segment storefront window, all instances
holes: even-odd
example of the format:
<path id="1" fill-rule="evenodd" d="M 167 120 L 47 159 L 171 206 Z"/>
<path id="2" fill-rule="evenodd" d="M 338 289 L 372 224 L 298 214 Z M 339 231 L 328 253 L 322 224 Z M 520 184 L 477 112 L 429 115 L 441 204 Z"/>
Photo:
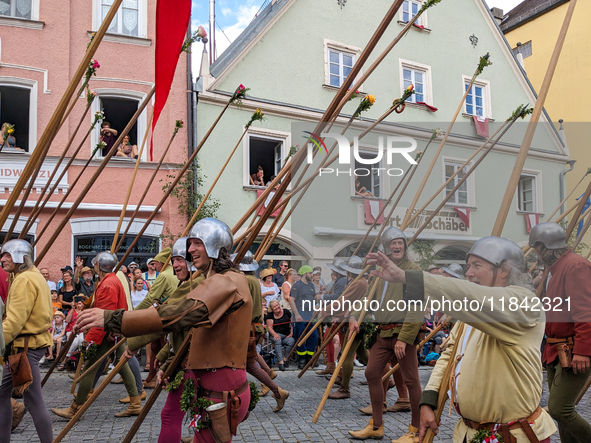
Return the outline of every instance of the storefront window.
<path id="1" fill-rule="evenodd" d="M 90 266 L 91 261 L 99 252 L 110 251 L 112 246 L 113 236 L 104 235 L 106 236 L 81 236 L 75 237 L 74 251 L 74 255 L 83 259 L 85 266 Z M 159 239 L 156 237 L 141 237 L 124 263 L 126 265 L 134 261 L 144 268 L 147 259 L 152 258 L 159 252 Z M 123 244 L 117 253 L 120 259 L 126 253 L 135 237 L 131 236 L 125 238 Z"/>

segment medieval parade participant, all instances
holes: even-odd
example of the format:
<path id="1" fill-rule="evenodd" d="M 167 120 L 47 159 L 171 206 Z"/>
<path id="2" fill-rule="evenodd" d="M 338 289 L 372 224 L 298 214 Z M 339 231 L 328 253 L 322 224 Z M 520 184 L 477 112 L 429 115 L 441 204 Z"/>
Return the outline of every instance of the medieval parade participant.
<path id="1" fill-rule="evenodd" d="M 328 399 L 341 399 L 350 398 L 349 384 L 353 373 L 354 361 L 355 353 L 366 364 L 368 360 L 368 353 L 363 344 L 363 334 L 358 334 L 345 358 L 342 368 L 342 374 L 339 389 L 329 395 Z M 362 298 L 366 294 L 368 287 L 368 281 L 364 278 L 360 278 L 355 281 L 356 277 L 363 272 L 363 260 L 359 257 L 354 255 L 349 258 L 347 262 L 342 264 L 341 267 L 346 273 L 347 286 L 345 295 L 343 300 L 351 303 Z M 333 316 L 333 322 L 335 323 L 344 321 L 349 313 L 346 309 Z"/>
<path id="2" fill-rule="evenodd" d="M 273 411 L 278 412 L 282 410 L 286 400 L 289 396 L 289 392 L 278 387 L 273 381 L 276 376 L 275 372 L 268 367 L 261 355 L 257 351 L 256 344 L 264 333 L 263 321 L 262 302 L 261 285 L 254 274 L 259 267 L 251 251 L 247 251 L 238 268 L 246 275 L 253 303 L 252 324 L 248 350 L 246 371 L 262 383 L 262 390 L 261 395 L 264 396 L 270 391 L 272 392 L 277 404 Z M 230 258 L 234 260 L 235 254 Z"/>
<path id="3" fill-rule="evenodd" d="M 128 309 L 125 292 L 119 279 L 113 271 L 119 262 L 116 255 L 106 251 L 98 254 L 92 261 L 95 273 L 99 276 L 99 281 L 94 298 L 94 307 L 100 309 L 120 309 L 124 311 Z M 85 337 L 83 344 L 89 354 L 93 354 L 86 362 L 87 367 L 90 367 L 110 350 L 117 340 L 121 338 L 119 334 L 111 334 L 101 327 L 97 327 L 89 330 Z M 75 399 L 68 408 L 52 408 L 51 411 L 62 418 L 71 419 L 77 411 L 87 400 L 88 395 L 93 386 L 99 367 L 96 367 L 82 379 Z M 137 387 L 136 380 L 127 362 L 120 371 L 122 379 L 130 399 L 130 403 L 127 409 L 114 415 L 118 417 L 138 416 L 142 409 L 140 395 Z M 119 347 L 116 353 L 118 359 L 123 353 L 123 348 Z M 81 319 L 82 313 L 78 318 L 77 323 Z"/>
<path id="4" fill-rule="evenodd" d="M 557 223 L 543 223 L 537 225 L 530 231 L 529 246 L 534 249 L 538 257 L 548 268 L 542 301 L 550 305 L 546 313 L 546 343 L 542 360 L 546 366 L 549 389 L 548 408 L 550 415 L 557 421 L 561 442 L 567 443 L 591 441 L 591 425 L 579 415 L 575 408 L 575 402 L 589 377 L 591 348 L 591 264 L 588 260 L 573 252 L 566 244 L 566 231 Z"/>
<path id="5" fill-rule="evenodd" d="M 154 266 L 155 270 L 159 273 L 145 298 L 135 309 L 145 309 L 151 306 L 155 303 L 160 304 L 167 300 L 179 286 L 179 280 L 175 275 L 173 267 L 169 266 L 163 268 L 165 263 L 168 261 L 171 253 L 171 248 L 165 248 L 157 254 L 151 262 Z M 157 371 L 156 356 L 160 351 L 164 345 L 164 339 L 160 338 L 147 345 L 148 365 L 146 365 L 149 371 L 148 375 L 143 384 L 144 388 L 153 389 L 156 384 L 155 378 Z"/>
<path id="6" fill-rule="evenodd" d="M 419 405 L 421 394 L 416 347 L 419 332 L 424 315 L 424 311 L 410 309 L 405 312 L 393 310 L 390 306 L 404 299 L 404 284 L 381 279 L 377 285 L 374 299 L 379 300 L 379 308 L 373 312 L 380 329 L 376 342 L 371 349 L 365 373 L 369 388 L 372 413 L 372 418 L 366 428 L 359 431 L 350 431 L 351 436 L 357 439 L 380 438 L 384 436 L 383 407 L 388 387 L 388 380 L 381 382 L 385 367 L 389 361 L 393 366 L 399 363 L 403 381 L 408 389 L 412 416 L 408 432 L 399 439 L 392 442 L 401 443 L 413 443 L 419 431 L 420 417 Z M 420 270 L 420 267 L 407 258 L 408 250 L 406 238 L 403 232 L 395 227 L 390 227 L 382 233 L 381 244 L 389 261 L 405 270 Z M 360 312 L 354 312 L 350 319 L 350 330 L 359 331 L 358 319 Z"/>
<path id="7" fill-rule="evenodd" d="M 134 311 L 93 309 L 83 312 L 79 320 L 80 327 L 85 330 L 94 327 L 105 327 L 109 332 L 121 333 L 128 338 L 153 333 L 167 334 L 185 329 L 192 330 L 191 342 L 184 369 L 190 370 L 195 390 L 190 395 L 196 397 L 195 404 L 209 403 L 220 404 L 221 410 L 225 408 L 229 411 L 217 419 L 198 406 L 192 413 L 197 424 L 208 423 L 208 428 L 195 433 L 195 442 L 213 442 L 215 437 L 222 441 L 231 441 L 231 435 L 236 435 L 237 426 L 246 416 L 250 401 L 250 391 L 246 376 L 247 349 L 252 317 L 252 300 L 246 278 L 231 262 L 229 252 L 234 244 L 231 229 L 221 221 L 211 218 L 205 218 L 194 224 L 187 241 L 187 258 L 191 257 L 194 265 L 205 278 L 187 295 L 187 299 L 178 303 Z"/>
<path id="8" fill-rule="evenodd" d="M 331 271 L 331 277 L 336 279 L 329 292 L 322 294 L 317 294 L 316 300 L 338 300 L 345 289 L 347 282 L 347 272 L 342 268 L 345 263 L 341 258 L 335 258 L 332 263 L 327 265 Z M 327 344 L 325 349 L 327 358 L 326 367 L 322 370 L 316 371 L 316 375 L 332 375 L 335 368 L 335 351 L 334 340 Z M 327 327 L 324 336 L 325 341 L 337 326 L 338 325 L 334 325 L 330 327 Z"/>
<path id="9" fill-rule="evenodd" d="M 53 345 L 51 330 L 53 311 L 50 291 L 46 281 L 34 264 L 32 247 L 26 240 L 8 240 L 0 251 L 0 260 L 3 270 L 11 274 L 12 280 L 8 292 L 5 317 L 2 323 L 4 341 L 9 350 L 9 355 L 4 367 L 0 389 L 0 442 L 10 442 L 13 417 L 13 408 L 11 397 L 14 390 L 24 397 L 24 407 L 30 412 L 40 443 L 50 443 L 53 439 L 52 422 L 42 397 L 39 361 L 45 354 L 46 350 Z M 19 369 L 13 372 L 14 367 Z M 25 412 L 19 408 L 20 413 Z"/>
<path id="10" fill-rule="evenodd" d="M 468 254 L 467 280 L 432 275 L 426 272 L 401 269 L 382 254 L 369 254 L 368 263 L 376 264 L 384 269 L 371 273 L 390 282 L 406 285 L 406 300 L 424 301 L 430 298 L 450 301 L 449 305 L 442 303 L 442 311 L 458 320 L 451 333 L 448 346 L 437 362 L 421 399 L 421 426 L 419 438 L 423 438 L 428 427 L 437 435 L 438 429 L 434 411 L 437 407 L 439 390 L 448 364 L 452 363 L 451 392 L 451 403 L 461 417 L 454 430 L 453 443 L 471 442 L 477 433 L 491 439 L 500 436 L 504 442 L 529 443 L 548 443 L 556 428 L 548 413 L 539 407 L 542 390 L 542 369 L 540 355 L 540 344 L 543 338 L 545 314 L 543 310 L 530 309 L 538 300 L 534 293 L 531 278 L 526 271 L 524 254 L 518 246 L 508 239 L 497 237 L 485 237 L 475 243 Z M 452 303 L 459 300 L 466 301 L 467 309 L 452 309 Z M 484 301 L 483 309 L 475 306 Z M 452 353 L 458 355 L 450 363 Z"/>

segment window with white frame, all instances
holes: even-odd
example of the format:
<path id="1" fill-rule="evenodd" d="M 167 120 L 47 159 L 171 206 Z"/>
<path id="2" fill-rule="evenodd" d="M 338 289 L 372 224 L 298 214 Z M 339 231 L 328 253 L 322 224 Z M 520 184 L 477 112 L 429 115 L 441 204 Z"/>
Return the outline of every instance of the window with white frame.
<path id="1" fill-rule="evenodd" d="M 420 9 L 423 5 L 422 0 L 404 0 L 401 10 L 401 14 L 400 17 L 402 22 L 407 23 L 415 17 Z M 424 17 L 426 15 L 422 14 L 415 23 L 416 25 L 421 26 L 425 26 Z"/>
<path id="2" fill-rule="evenodd" d="M 447 204 L 464 205 L 470 205 L 470 178 L 468 178 L 458 189 L 450 199 Z M 455 172 L 459 170 L 462 164 L 450 161 L 444 161 L 445 181 L 449 180 Z M 466 174 L 469 167 L 465 166 L 447 185 L 445 191 L 446 197 L 453 189 Z"/>
<path id="3" fill-rule="evenodd" d="M 414 94 L 407 98 L 407 102 L 414 103 L 421 102 L 425 102 L 425 89 L 426 73 L 425 71 L 409 67 L 403 67 L 403 90 L 406 90 L 409 86 L 414 85 L 415 94 Z"/>
<path id="4" fill-rule="evenodd" d="M 20 153 L 27 152 L 31 152 L 35 144 L 36 132 L 36 124 L 34 115 L 32 113 L 36 114 L 36 87 L 32 87 L 23 82 L 25 84 L 19 84 L 13 81 L 4 83 L 0 79 L 0 122 L 4 128 L 5 124 L 13 126 L 14 132 L 3 141 L 4 146 L 2 150 L 3 153 L 10 152 Z"/>
<path id="5" fill-rule="evenodd" d="M 107 32 L 115 34 L 138 37 L 146 37 L 144 18 L 146 5 L 145 0 L 123 0 L 121 5 L 112 21 L 110 26 Z M 100 24 L 106 16 L 114 0 L 98 0 Z"/>
<path id="6" fill-rule="evenodd" d="M 286 142 L 285 138 L 272 137 L 254 132 L 247 135 L 247 159 L 248 185 L 253 186 L 264 186 L 273 179 L 278 174 L 281 169 L 283 161 Z"/>
<path id="7" fill-rule="evenodd" d="M 329 69 L 329 86 L 340 87 L 351 71 L 356 59 L 355 54 L 350 53 L 330 48 L 328 49 Z"/>
<path id="8" fill-rule="evenodd" d="M 486 86 L 479 84 L 474 83 L 470 88 L 466 97 L 466 101 L 465 105 L 466 113 L 473 116 L 477 116 L 485 118 L 487 117 L 486 106 L 487 106 L 486 99 Z M 471 83 L 467 82 L 469 83 L 465 83 L 465 90 L 467 90 Z"/>
<path id="9" fill-rule="evenodd" d="M 536 188 L 537 190 L 536 176 L 530 175 L 522 175 L 519 182 L 518 187 L 518 210 L 524 212 L 537 212 L 537 197 Z"/>
<path id="10" fill-rule="evenodd" d="M 5 16 L 30 20 L 34 18 L 32 16 L 33 10 L 33 0 L 0 0 L 0 16 Z"/>
<path id="11" fill-rule="evenodd" d="M 354 176 L 354 195 L 360 197 L 381 197 L 381 178 L 379 174 L 379 170 L 380 166 L 376 164 L 363 164 L 355 160 L 355 170 L 358 174 Z M 371 160 L 376 158 L 378 152 L 359 152 L 359 155 L 362 159 Z"/>

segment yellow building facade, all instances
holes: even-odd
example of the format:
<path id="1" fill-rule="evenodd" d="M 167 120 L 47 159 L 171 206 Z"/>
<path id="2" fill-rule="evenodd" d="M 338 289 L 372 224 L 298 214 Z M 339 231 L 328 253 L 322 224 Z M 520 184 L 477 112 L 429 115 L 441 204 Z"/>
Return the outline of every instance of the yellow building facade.
<path id="1" fill-rule="evenodd" d="M 576 160 L 573 170 L 566 174 L 566 196 L 575 188 L 591 166 L 591 26 L 588 21 L 591 16 L 591 0 L 578 0 L 574 14 L 545 105 L 547 111 L 555 123 L 562 119 L 571 159 Z M 535 89 L 539 90 L 541 86 L 569 5 L 569 1 L 526 0 L 504 16 L 501 27 L 511 47 L 523 57 L 523 65 L 529 79 Z M 577 198 L 583 194 L 591 176 L 589 173 L 567 202 L 565 209 L 575 204 Z M 591 245 L 591 229 L 583 239 L 584 244 Z M 587 249 L 583 255 L 589 254 Z"/>

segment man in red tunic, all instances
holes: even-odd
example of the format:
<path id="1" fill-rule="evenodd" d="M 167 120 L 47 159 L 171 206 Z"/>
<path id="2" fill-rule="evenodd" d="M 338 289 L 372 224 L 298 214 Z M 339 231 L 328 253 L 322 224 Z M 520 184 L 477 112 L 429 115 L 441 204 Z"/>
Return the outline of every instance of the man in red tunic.
<path id="1" fill-rule="evenodd" d="M 545 282 L 545 293 L 542 299 L 546 312 L 546 329 L 547 342 L 542 358 L 547 367 L 549 390 L 548 406 L 550 415 L 558 422 L 560 436 L 562 443 L 591 441 L 591 425 L 575 411 L 575 401 L 589 377 L 591 348 L 591 263 L 571 250 L 566 244 L 566 233 L 560 225 L 553 223 L 542 223 L 534 227 L 530 233 L 529 244 L 547 267 L 547 278 Z"/>

